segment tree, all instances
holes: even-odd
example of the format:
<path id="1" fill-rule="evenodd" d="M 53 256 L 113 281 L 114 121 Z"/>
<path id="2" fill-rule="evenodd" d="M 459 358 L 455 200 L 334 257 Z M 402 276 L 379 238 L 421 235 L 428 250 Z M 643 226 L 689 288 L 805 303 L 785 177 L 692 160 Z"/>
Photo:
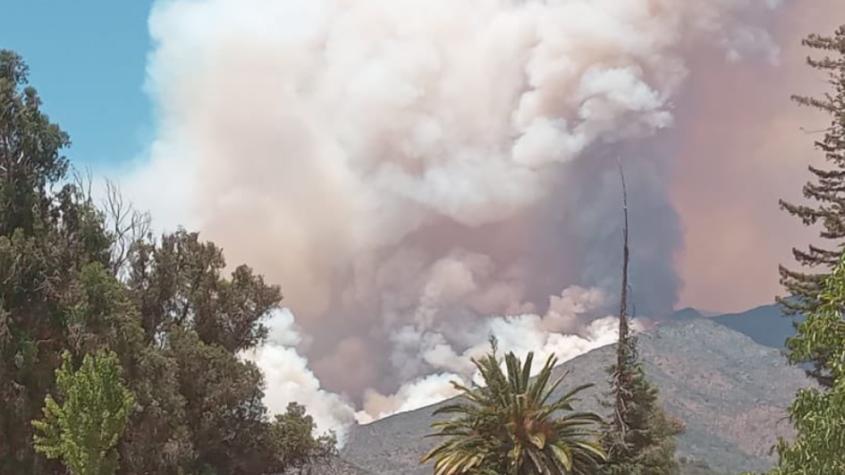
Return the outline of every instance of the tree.
<path id="1" fill-rule="evenodd" d="M 105 349 L 113 351 L 124 371 L 125 384 L 137 401 L 117 446 L 121 474 L 237 473 L 258 474 L 284 459 L 271 442 L 273 425 L 262 402 L 263 377 L 254 365 L 241 361 L 237 353 L 261 343 L 267 332 L 262 322 L 281 300 L 280 291 L 244 265 L 227 275 L 222 251 L 212 243 L 200 241 L 198 234 L 181 231 L 154 239 L 147 231 L 147 218 L 121 199 L 116 188 L 109 186 L 104 211 L 95 206 L 88 185 L 67 175 L 69 164 L 62 152 L 69 143 L 67 135 L 41 112 L 39 95 L 27 84 L 27 69 L 19 55 L 0 50 L 0 382 L 0 473 L 53 474 L 62 472 L 61 464 L 34 451 L 32 420 L 38 418 L 47 395 L 61 393 L 55 371 L 63 365 L 62 353 L 69 352 L 73 362 Z"/>
<path id="2" fill-rule="evenodd" d="M 594 473 L 605 455 L 599 443 L 596 427 L 602 420 L 598 415 L 587 412 L 572 412 L 576 394 L 592 385 L 579 386 L 553 401 L 553 395 L 564 379 L 565 374 L 549 385 L 558 358 L 550 356 L 536 378 L 531 378 L 533 353 L 528 354 L 524 363 L 511 352 L 505 356 L 507 375 L 503 372 L 496 354 L 496 342 L 493 338 L 491 352 L 480 360 L 472 359 L 484 382 L 482 386 L 471 388 L 452 382 L 462 395 L 464 400 L 435 410 L 435 415 L 445 415 L 451 418 L 431 425 L 437 431 L 430 436 L 447 438 L 422 458 L 421 463 L 434 462 L 434 475 L 504 474 L 521 475 L 544 474 L 561 475 Z"/>
<path id="3" fill-rule="evenodd" d="M 7 235 L 19 228 L 26 232 L 33 231 L 39 220 L 44 218 L 50 204 L 48 197 L 42 192 L 47 185 L 58 182 L 65 175 L 68 164 L 61 152 L 69 143 L 69 136 L 40 111 L 41 101 L 35 89 L 27 85 L 28 68 L 19 55 L 7 50 L 0 50 L 0 175 L 0 234 Z"/>
<path id="4" fill-rule="evenodd" d="M 34 437 L 34 446 L 37 451 L 52 459 L 61 459 L 73 475 L 111 475 L 116 472 L 118 465 L 117 445 L 135 402 L 134 395 L 124 386 L 120 373 L 121 369 L 116 354 L 112 352 L 99 352 L 93 355 L 86 355 L 79 370 L 73 371 L 70 354 L 65 351 L 63 366 L 56 371 L 56 379 L 62 403 L 58 403 L 51 395 L 47 395 L 43 409 L 44 419 L 31 422 L 37 431 Z"/>
<path id="5" fill-rule="evenodd" d="M 55 473 L 57 466 L 38 457 L 33 450 L 30 421 L 38 416 L 44 397 L 54 384 L 54 371 L 61 363 L 61 353 L 70 346 L 70 321 L 81 290 L 79 278 L 83 268 L 91 264 L 108 265 L 110 241 L 102 227 L 100 212 L 71 184 L 62 184 L 69 164 L 61 152 L 69 143 L 68 136 L 40 110 L 41 101 L 37 93 L 27 82 L 27 67 L 19 56 L 9 51 L 0 50 L 0 382 L 0 467 L 0 473 Z M 78 331 L 86 331 L 84 322 L 79 322 Z"/>
<path id="6" fill-rule="evenodd" d="M 318 437 L 314 437 L 316 426 L 311 416 L 306 414 L 305 407 L 294 402 L 288 404 L 285 414 L 277 414 L 270 428 L 270 442 L 277 457 L 276 470 L 297 469 L 301 470 L 305 467 L 321 460 L 337 454 L 337 442 L 334 433 L 329 433 Z"/>
<path id="7" fill-rule="evenodd" d="M 611 376 L 611 395 L 614 402 L 605 405 L 614 409 L 602 435 L 602 442 L 608 454 L 608 460 L 602 467 L 601 472 L 610 475 L 671 475 L 679 472 L 679 466 L 675 458 L 675 445 L 674 438 L 681 430 L 680 423 L 668 417 L 659 405 L 658 392 L 647 379 L 637 351 L 636 338 L 630 334 L 627 311 L 628 287 L 629 241 L 627 194 L 624 176 L 620 164 L 620 172 L 623 196 L 623 258 L 618 337 L 616 352 L 616 363 L 608 369 Z"/>
<path id="8" fill-rule="evenodd" d="M 818 109 L 830 115 L 832 120 L 822 139 L 815 143 L 817 149 L 823 152 L 832 168 L 824 169 L 809 166 L 813 178 L 803 186 L 803 195 L 812 202 L 808 204 L 795 204 L 780 200 L 780 206 L 789 213 L 797 217 L 806 225 L 821 224 L 820 237 L 830 242 L 830 246 L 811 245 L 805 250 L 795 248 L 792 253 L 797 262 L 810 272 L 801 272 L 780 265 L 780 281 L 790 296 L 778 299 L 790 313 L 804 313 L 816 311 L 822 303 L 818 300 L 822 284 L 838 261 L 845 242 L 845 168 L 845 26 L 838 29 L 832 37 L 811 35 L 803 41 L 804 45 L 824 53 L 821 59 L 808 58 L 807 62 L 811 67 L 826 73 L 834 92 L 818 97 L 792 96 L 798 104 Z M 828 386 L 833 382 L 825 371 L 832 349 L 817 347 L 815 353 L 807 354 L 807 361 L 814 367 L 809 373 L 822 384 Z"/>
<path id="9" fill-rule="evenodd" d="M 801 389 L 789 409 L 789 414 L 797 432 L 795 440 L 791 442 L 780 440 L 777 449 L 779 457 L 778 467 L 772 473 L 778 475 L 825 475 L 835 473 L 845 473 L 845 321 L 842 316 L 845 305 L 845 253 L 838 264 L 824 281 L 817 299 L 818 305 L 797 328 L 797 335 L 788 342 L 789 357 L 793 362 L 806 360 L 822 351 L 827 355 L 822 368 L 829 377 L 829 387 Z"/>
<path id="10" fill-rule="evenodd" d="M 221 346 L 231 354 L 253 347 L 264 340 L 267 330 L 261 322 L 272 310 L 277 308 L 282 298 L 278 287 L 267 284 L 246 265 L 237 266 L 228 279 L 222 275 L 226 265 L 222 252 L 214 243 L 201 241 L 198 234 L 180 231 L 162 236 L 160 243 L 149 241 L 136 242 L 128 259 L 129 275 L 127 285 L 139 311 L 148 342 L 160 341 L 173 328 L 192 329 L 204 343 Z"/>
<path id="11" fill-rule="evenodd" d="M 624 372 L 618 372 L 615 367 L 610 369 L 612 373 L 624 373 L 624 430 L 620 430 L 618 422 L 610 424 L 606 427 L 602 437 L 602 442 L 608 454 L 608 461 L 601 467 L 601 473 L 609 475 L 671 475 L 680 473 L 680 467 L 675 458 L 675 436 L 682 432 L 682 423 L 666 415 L 659 404 L 658 392 L 646 378 L 641 363 L 635 359 L 628 359 Z"/>
<path id="12" fill-rule="evenodd" d="M 102 206 L 105 211 L 105 220 L 112 238 L 111 255 L 112 273 L 117 276 L 123 276 L 132 247 L 150 235 L 151 219 L 149 214 L 135 209 L 131 202 L 126 201 L 116 183 L 106 180 L 106 197 L 103 201 Z"/>
<path id="13" fill-rule="evenodd" d="M 259 473 L 272 457 L 271 449 L 265 446 L 263 436 L 267 429 L 267 412 L 262 400 L 264 395 L 262 375 L 252 363 L 241 361 L 222 347 L 203 343 L 194 331 L 179 328 L 168 335 L 170 340 L 168 354 L 177 362 L 180 393 L 185 398 L 185 414 L 191 430 L 191 442 L 198 455 L 191 469 L 198 470 L 205 467 L 213 468 L 219 473 Z"/>
<path id="14" fill-rule="evenodd" d="M 127 272 L 126 291 L 137 313 L 147 347 L 155 349 L 145 361 L 156 374 L 160 374 L 175 385 L 162 388 L 145 384 L 145 393 L 152 397 L 166 389 L 161 398 L 169 403 L 171 412 L 153 414 L 164 409 L 158 404 L 149 404 L 145 425 L 158 430 L 133 426 L 130 440 L 152 445 L 145 447 L 133 444 L 124 450 L 133 452 L 133 460 L 147 468 L 150 473 L 159 473 L 166 469 L 157 465 L 165 461 L 157 453 L 168 453 L 169 469 L 176 467 L 189 471 L 214 470 L 220 473 L 256 473 L 276 462 L 276 455 L 267 440 L 270 425 L 262 398 L 263 377 L 255 366 L 238 358 L 237 353 L 260 343 L 267 333 L 261 321 L 280 304 L 281 294 L 279 288 L 267 284 L 247 266 L 238 266 L 227 279 L 223 274 L 226 264 L 221 250 L 212 243 L 200 241 L 198 234 L 180 231 L 160 237 L 159 242 L 148 239 L 137 241 L 131 247 L 126 263 Z M 181 421 L 184 425 L 174 432 L 172 420 Z M 139 372 L 139 381 L 147 381 L 142 367 Z"/>

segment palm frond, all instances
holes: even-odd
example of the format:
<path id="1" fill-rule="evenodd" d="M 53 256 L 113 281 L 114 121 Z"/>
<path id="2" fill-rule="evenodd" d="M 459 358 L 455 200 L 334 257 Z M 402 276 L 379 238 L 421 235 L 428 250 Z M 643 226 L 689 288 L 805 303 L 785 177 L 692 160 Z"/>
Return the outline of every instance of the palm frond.
<path id="1" fill-rule="evenodd" d="M 599 462 L 607 458 L 600 444 L 598 428 L 603 420 L 597 414 L 589 412 L 575 412 L 573 408 L 578 393 L 592 386 L 588 384 L 577 386 L 555 399 L 555 394 L 565 379 L 566 373 L 549 385 L 558 358 L 550 356 L 538 374 L 531 378 L 534 353 L 529 353 L 524 362 L 512 353 L 506 354 L 502 364 L 495 354 L 495 347 L 489 354 L 473 361 L 485 384 L 472 388 L 453 383 L 461 393 L 461 401 L 436 409 L 434 415 L 448 417 L 432 424 L 433 433 L 428 436 L 446 439 L 422 457 L 421 463 L 434 462 L 434 475 L 486 475 L 490 474 L 539 475 L 573 475 L 593 473 Z"/>

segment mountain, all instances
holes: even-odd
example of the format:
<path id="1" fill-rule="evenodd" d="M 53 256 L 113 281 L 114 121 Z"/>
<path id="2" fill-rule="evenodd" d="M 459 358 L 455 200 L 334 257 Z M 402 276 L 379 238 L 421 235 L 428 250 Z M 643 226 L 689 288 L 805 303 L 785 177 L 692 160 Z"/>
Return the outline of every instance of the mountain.
<path id="1" fill-rule="evenodd" d="M 784 350 L 786 339 L 795 334 L 795 323 L 801 320 L 801 316 L 791 316 L 784 313 L 778 304 L 760 306 L 743 312 L 725 314 L 714 316 L 706 314 L 694 308 L 684 308 L 673 313 L 669 320 L 676 322 L 702 318 L 706 318 L 746 335 L 759 344 Z"/>
<path id="2" fill-rule="evenodd" d="M 726 323 L 708 318 L 689 318 L 663 325 L 652 331 L 639 336 L 639 348 L 649 378 L 661 390 L 661 399 L 667 412 L 684 421 L 685 431 L 678 439 L 678 453 L 685 465 L 687 474 L 720 473 L 738 473 L 745 470 L 763 471 L 775 462 L 769 451 L 779 436 L 790 437 L 791 429 L 785 410 L 797 390 L 811 384 L 801 369 L 790 366 L 777 348 L 762 345 L 750 336 L 731 329 L 728 325 L 734 325 L 753 333 L 762 327 L 739 322 L 740 316 L 735 320 L 725 318 Z M 436 441 L 424 437 L 429 431 L 435 405 L 389 417 L 369 424 L 353 428 L 340 456 L 366 473 L 385 475 L 419 475 L 431 473 L 431 466 L 419 466 L 418 460 Z M 598 399 L 608 391 L 606 368 L 612 363 L 614 354 L 613 345 L 591 351 L 555 368 L 557 374 L 569 373 L 559 392 L 585 382 L 595 382 L 596 386 L 585 393 L 578 408 L 602 412 Z M 758 322 L 756 315 L 769 315 L 761 310 L 748 319 Z M 765 317 L 759 317 L 765 328 L 770 328 Z"/>
<path id="3" fill-rule="evenodd" d="M 716 317 L 710 317 L 715 321 L 732 329 L 746 335 L 759 344 L 781 349 L 785 348 L 786 339 L 795 334 L 795 323 L 800 321 L 800 317 L 790 316 L 784 314 L 779 305 L 767 305 L 754 308 L 745 312 L 721 315 Z"/>

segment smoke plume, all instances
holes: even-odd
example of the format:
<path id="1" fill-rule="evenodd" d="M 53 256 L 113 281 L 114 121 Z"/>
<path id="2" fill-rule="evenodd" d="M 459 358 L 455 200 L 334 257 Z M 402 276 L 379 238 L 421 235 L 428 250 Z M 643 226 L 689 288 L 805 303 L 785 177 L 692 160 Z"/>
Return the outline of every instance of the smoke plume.
<path id="1" fill-rule="evenodd" d="M 489 334 L 496 334 L 504 351 L 554 353 L 565 359 L 613 340 L 621 254 L 621 199 L 617 163 L 620 159 L 628 177 L 632 216 L 632 294 L 637 314 L 655 320 L 674 309 L 682 284 L 673 264 L 682 247 L 682 226 L 669 195 L 678 149 L 674 107 L 690 74 L 690 58 L 699 50 L 718 51 L 720 69 L 745 61 L 774 68 L 780 51 L 760 20 L 770 17 L 781 3 L 773 0 L 203 0 L 160 0 L 153 9 L 149 28 L 155 44 L 148 63 L 148 90 L 157 108 L 158 132 L 148 159 L 129 175 L 124 183 L 141 204 L 152 208 L 162 228 L 185 223 L 222 245 L 232 263 L 247 262 L 282 286 L 290 310 L 275 316 L 270 342 L 250 355 L 267 372 L 268 404 L 278 411 L 290 400 L 305 402 L 323 429 L 380 417 L 450 396 L 449 379 L 472 379 L 471 357 L 485 351 Z"/>

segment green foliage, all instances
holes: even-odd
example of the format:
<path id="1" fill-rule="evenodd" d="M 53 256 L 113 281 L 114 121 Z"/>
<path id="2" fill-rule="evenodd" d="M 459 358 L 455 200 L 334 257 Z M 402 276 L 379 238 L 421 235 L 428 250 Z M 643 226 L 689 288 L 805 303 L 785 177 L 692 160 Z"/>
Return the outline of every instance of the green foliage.
<path id="1" fill-rule="evenodd" d="M 141 326 L 143 344 L 150 349 L 143 363 L 152 366 L 139 368 L 138 393 L 150 401 L 144 405 L 143 423 L 132 429 L 133 446 L 127 447 L 135 466 L 153 472 L 180 469 L 195 471 L 208 467 L 223 473 L 255 473 L 259 466 L 273 464 L 276 456 L 265 441 L 269 424 L 263 403 L 263 378 L 256 367 L 237 358 L 237 352 L 254 346 L 264 339 L 266 330 L 260 321 L 272 310 L 278 307 L 281 297 L 278 287 L 267 285 L 246 266 L 237 267 L 228 279 L 221 274 L 226 265 L 221 251 L 214 244 L 201 242 L 197 234 L 180 231 L 163 237 L 159 243 L 146 240 L 135 243 L 128 257 L 128 277 L 125 288 Z M 146 369 L 153 381 L 166 381 L 168 385 L 146 383 Z"/>
<path id="2" fill-rule="evenodd" d="M 316 428 L 313 418 L 305 413 L 305 407 L 292 401 L 288 406 L 285 413 L 277 415 L 270 428 L 270 441 L 276 455 L 278 465 L 287 468 L 301 468 L 321 459 L 329 457 L 337 454 L 337 440 L 333 433 L 326 434 L 315 438 L 313 434 Z"/>
<path id="3" fill-rule="evenodd" d="M 3 383 L 0 387 L 0 473 L 21 473 L 56 472 L 56 465 L 38 460 L 32 448 L 32 433 L 30 421 L 38 416 L 44 397 L 54 384 L 54 370 L 60 365 L 62 351 L 71 347 L 71 312 L 81 294 L 80 273 L 87 264 L 108 264 L 109 241 L 102 229 L 102 216 L 80 190 L 72 185 L 62 185 L 68 164 L 61 152 L 68 143 L 68 137 L 40 111 L 41 102 L 35 90 L 27 85 L 27 69 L 20 57 L 8 51 L 0 51 L 0 379 Z M 84 331 L 84 322 L 77 322 L 76 330 Z"/>
<path id="4" fill-rule="evenodd" d="M 635 362 L 626 369 L 628 375 L 624 397 L 626 408 L 625 421 L 626 427 L 623 433 L 612 425 L 608 425 L 603 433 L 602 442 L 608 453 L 608 462 L 602 466 L 601 473 L 609 475 L 671 475 L 679 473 L 679 465 L 675 458 L 675 436 L 682 432 L 682 423 L 666 415 L 659 404 L 657 389 L 647 380 L 640 362 Z M 615 372 L 615 365 L 610 371 Z"/>
<path id="5" fill-rule="evenodd" d="M 63 364 L 62 354 L 67 351 L 75 361 L 107 349 L 113 353 L 124 370 L 125 386 L 137 400 L 117 446 L 122 474 L 240 473 L 284 472 L 286 463 L 315 455 L 307 452 L 280 454 L 277 442 L 291 426 L 270 422 L 263 404 L 262 377 L 255 365 L 243 362 L 237 354 L 260 343 L 267 334 L 262 322 L 281 300 L 280 291 L 244 265 L 225 276 L 226 263 L 218 246 L 200 240 L 198 234 L 181 231 L 154 239 L 142 228 L 130 228 L 144 220 L 124 220 L 114 215 L 119 197 L 103 210 L 96 208 L 85 186 L 67 184 L 68 163 L 61 152 L 69 143 L 68 137 L 40 111 L 40 98 L 27 83 L 27 70 L 20 56 L 0 50 L 0 382 L 0 473 L 53 474 L 62 472 L 61 464 L 34 451 L 32 420 L 38 419 L 47 394 L 65 393 L 55 373 Z M 325 447 L 305 444 L 300 449 L 322 451 Z M 57 454 L 44 443 L 44 453 Z"/>
<path id="6" fill-rule="evenodd" d="M 266 337 L 266 328 L 259 322 L 271 310 L 277 307 L 281 299 L 279 287 L 268 285 L 247 266 L 238 266 L 227 280 L 221 275 L 226 263 L 221 250 L 213 244 L 200 241 L 198 234 L 179 231 L 173 234 L 162 236 L 160 243 L 137 242 L 129 256 L 129 272 L 128 287 L 141 312 L 141 319 L 148 341 L 154 341 L 174 327 L 193 329 L 203 342 L 220 346 L 231 353 L 255 346 Z"/>
<path id="7" fill-rule="evenodd" d="M 831 37 L 812 35 L 803 41 L 804 45 L 824 53 L 823 58 L 808 58 L 809 65 L 826 73 L 834 91 L 820 98 L 794 97 L 800 104 L 816 108 L 830 114 L 832 119 L 823 139 L 815 143 L 833 166 L 833 170 L 822 170 L 810 167 L 816 182 L 808 182 L 804 189 L 805 196 L 815 201 L 816 206 L 798 206 L 786 203 L 781 204 L 790 213 L 798 216 L 808 225 L 818 223 L 823 225 L 822 238 L 837 241 L 836 250 L 811 246 L 808 252 L 794 250 L 795 257 L 802 265 L 822 268 L 823 272 L 815 274 L 802 274 L 781 268 L 781 280 L 795 299 L 786 303 L 794 308 L 805 312 L 805 320 L 796 327 L 796 335 L 787 341 L 789 357 L 793 363 L 813 363 L 811 374 L 822 384 L 821 388 L 807 388 L 799 391 L 789 409 L 790 419 L 797 430 L 795 441 L 780 440 L 777 446 L 779 461 L 773 474 L 819 475 L 845 472 L 845 320 L 842 315 L 845 304 L 845 256 L 841 251 L 845 230 L 845 211 L 842 206 L 845 190 L 845 66 L 845 25 Z"/>
<path id="8" fill-rule="evenodd" d="M 675 458 L 675 436 L 683 431 L 681 423 L 665 414 L 659 404 L 658 391 L 647 379 L 636 351 L 636 338 L 629 336 L 621 339 L 618 344 L 619 362 L 608 370 L 613 378 L 611 396 L 615 403 L 603 403 L 607 407 L 613 408 L 613 413 L 609 419 L 613 422 L 605 426 L 602 437 L 602 442 L 608 454 L 608 461 L 601 467 L 601 473 L 608 475 L 673 475 L 679 473 L 679 465 Z"/>
<path id="9" fill-rule="evenodd" d="M 265 447 L 263 437 L 267 429 L 266 409 L 263 404 L 262 377 L 258 369 L 251 363 L 241 361 L 221 347 L 204 343 L 193 330 L 180 329 L 169 333 L 170 341 L 168 355 L 177 362 L 177 379 L 181 394 L 185 401 L 185 419 L 191 431 L 191 442 L 197 457 L 193 468 L 208 464 L 221 473 L 258 473 L 273 458 L 269 448 Z"/>
<path id="10" fill-rule="evenodd" d="M 792 98 L 801 105 L 812 107 L 830 115 L 831 122 L 822 139 L 815 143 L 817 149 L 822 152 L 830 165 L 830 169 L 821 169 L 811 166 L 812 180 L 803 187 L 803 194 L 811 203 L 799 205 L 781 201 L 781 207 L 791 214 L 800 218 L 805 225 L 821 225 L 820 237 L 831 245 L 810 245 L 808 249 L 793 249 L 793 254 L 797 262 L 803 267 L 811 269 L 812 273 L 799 272 L 780 266 L 781 281 L 791 297 L 779 300 L 787 309 L 803 313 L 816 312 L 823 303 L 819 296 L 826 278 L 837 264 L 845 241 L 845 208 L 841 205 L 845 197 L 845 66 L 845 26 L 841 26 L 832 37 L 811 35 L 802 43 L 824 55 L 820 58 L 808 58 L 808 65 L 825 73 L 833 90 L 819 98 L 798 96 Z M 804 354 L 805 360 L 815 366 L 811 373 L 822 385 L 830 386 L 831 380 L 824 367 L 827 349 L 818 346 L 815 351 Z"/>
<path id="11" fill-rule="evenodd" d="M 524 363 L 511 352 L 505 356 L 506 375 L 501 369 L 494 339 L 491 352 L 480 360 L 473 360 L 484 381 L 484 386 L 470 388 L 453 383 L 462 394 L 464 401 L 445 406 L 435 411 L 435 415 L 445 415 L 451 418 L 431 425 L 436 431 L 432 436 L 447 438 L 422 458 L 423 464 L 434 460 L 434 474 L 439 475 L 500 474 L 521 475 L 542 474 L 559 475 L 595 473 L 599 463 L 606 458 L 598 440 L 597 425 L 602 421 L 598 415 L 586 412 L 573 412 L 574 396 L 591 385 L 579 386 L 553 401 L 553 393 L 563 381 L 565 374 L 550 384 L 553 369 L 557 362 L 556 357 L 550 356 L 536 378 L 531 378 L 533 353 L 529 353 Z"/>
<path id="12" fill-rule="evenodd" d="M 73 475 L 113 475 L 117 469 L 118 459 L 116 447 L 135 402 L 134 396 L 123 384 L 120 373 L 121 369 L 116 355 L 112 352 L 101 352 L 85 356 L 78 371 L 73 370 L 70 353 L 65 352 L 63 365 L 56 371 L 56 379 L 62 402 L 58 403 L 51 395 L 46 396 L 43 411 L 44 419 L 31 422 L 37 432 L 34 437 L 35 450 L 52 459 L 61 459 Z"/>
<path id="13" fill-rule="evenodd" d="M 826 389 L 808 388 L 800 390 L 789 409 L 790 418 L 797 431 L 797 438 L 792 442 L 781 440 L 777 447 L 779 458 L 778 468 L 772 473 L 780 475 L 824 475 L 834 473 L 845 473 L 845 321 L 842 316 L 845 305 L 845 254 L 825 281 L 818 297 L 819 306 L 797 327 L 797 335 L 788 341 L 789 357 L 794 362 L 813 358 L 820 362 L 820 366 L 829 377 L 831 384 Z"/>
<path id="14" fill-rule="evenodd" d="M 8 50 L 0 50 L 0 139 L 0 168 L 2 175 L 0 182 L 0 234 L 6 235 L 19 228 L 31 233 L 47 211 L 49 202 L 46 195 L 32 191 L 43 189 L 46 185 L 60 181 L 67 169 L 67 159 L 59 152 L 70 143 L 68 136 L 57 125 L 50 122 L 47 116 L 40 111 L 41 101 L 37 93 L 27 82 L 28 68 L 18 55 Z"/>

